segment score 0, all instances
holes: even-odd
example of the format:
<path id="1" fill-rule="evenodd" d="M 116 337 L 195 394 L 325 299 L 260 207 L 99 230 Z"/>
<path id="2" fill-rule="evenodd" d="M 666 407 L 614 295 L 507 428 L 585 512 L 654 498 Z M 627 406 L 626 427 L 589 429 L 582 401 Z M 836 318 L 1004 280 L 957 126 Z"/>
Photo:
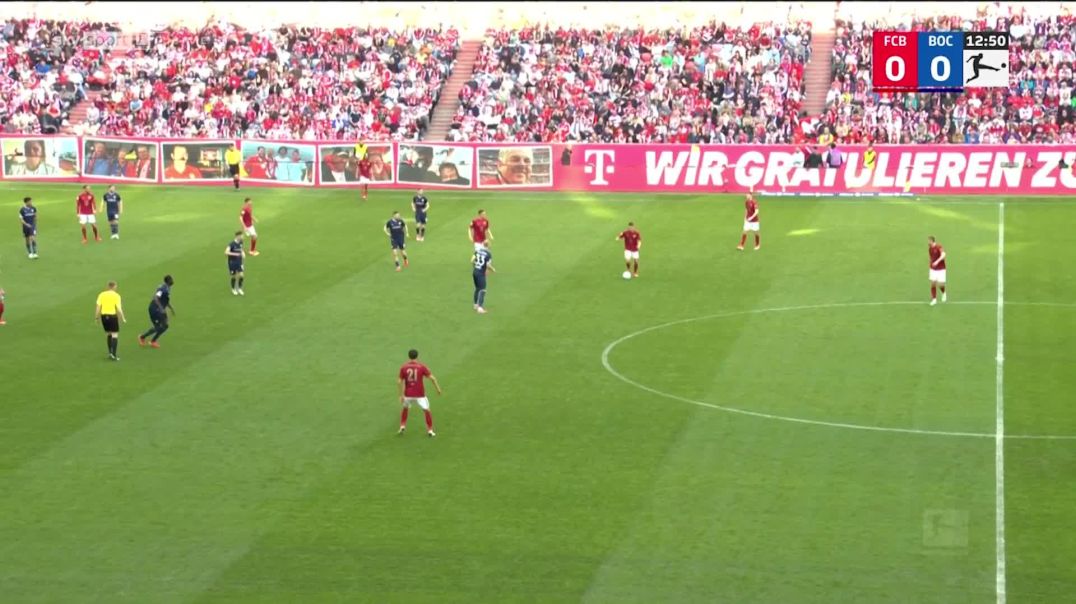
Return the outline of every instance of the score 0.
<path id="1" fill-rule="evenodd" d="M 872 63 L 872 78 L 874 92 L 912 92 L 917 90 L 919 80 L 918 41 L 916 32 L 892 32 L 874 31 L 873 36 Z"/>
<path id="2" fill-rule="evenodd" d="M 958 91 L 963 89 L 963 32 L 919 32 L 918 57 L 919 89 L 937 91 L 954 90 Z"/>

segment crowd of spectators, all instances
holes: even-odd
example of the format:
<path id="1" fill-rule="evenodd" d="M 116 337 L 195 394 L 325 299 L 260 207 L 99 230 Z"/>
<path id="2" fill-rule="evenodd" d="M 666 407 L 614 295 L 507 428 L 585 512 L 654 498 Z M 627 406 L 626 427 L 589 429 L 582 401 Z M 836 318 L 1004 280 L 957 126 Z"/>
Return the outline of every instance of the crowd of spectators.
<path id="1" fill-rule="evenodd" d="M 428 125 L 430 115 L 455 62 L 460 40 L 457 30 L 411 29 L 403 32 L 352 27 L 329 29 L 286 27 L 265 31 L 249 31 L 220 22 L 197 30 L 175 27 L 152 32 L 144 41 L 121 56 L 112 56 L 92 77 L 91 86 L 101 87 L 98 93 L 91 92 L 85 132 L 106 135 L 313 140 L 338 139 L 401 140 L 417 139 Z"/>
<path id="2" fill-rule="evenodd" d="M 0 123 L 5 133 L 56 134 L 65 124 L 71 107 L 86 96 L 85 78 L 107 57 L 109 47 L 114 43 L 118 29 L 111 24 L 88 22 L 62 22 L 33 19 L 10 19 L 0 24 Z"/>
<path id="3" fill-rule="evenodd" d="M 460 104 L 449 137 L 458 141 L 556 141 L 649 142 L 782 142 L 790 139 L 797 126 L 804 94 L 803 73 L 811 54 L 811 22 L 801 21 L 789 24 L 762 23 L 740 29 L 713 22 L 701 27 L 662 31 L 644 30 L 596 30 L 541 27 L 489 30 L 474 68 L 474 75 L 460 93 Z"/>
<path id="4" fill-rule="evenodd" d="M 455 141 L 545 141 L 728 143 L 800 143 L 821 141 L 895 143 L 1076 143 L 1076 99 L 1073 94 L 1073 66 L 1076 61 L 1076 18 L 1064 10 L 1030 15 L 1021 8 L 995 5 L 975 17 L 855 16 L 842 13 L 837 22 L 831 83 L 822 116 L 803 116 L 804 71 L 811 58 L 811 23 L 805 20 L 732 27 L 716 22 L 678 29 L 594 29 L 542 26 L 488 30 L 469 81 L 463 87 L 448 138 Z M 296 140 L 414 140 L 422 137 L 456 62 L 460 39 L 456 29 L 316 28 L 290 26 L 254 31 L 219 22 L 197 28 L 171 27 L 147 33 L 118 51 L 115 25 L 13 18 L 0 24 L 0 124 L 7 133 L 53 134 L 67 126 L 71 108 L 80 100 L 89 99 L 84 123 L 71 125 L 78 134 Z M 1009 31 L 1011 87 L 970 89 L 962 93 L 873 93 L 870 70 L 872 33 L 875 29 Z"/>
<path id="5" fill-rule="evenodd" d="M 905 22 L 839 20 L 833 59 L 833 84 L 827 95 L 825 112 L 818 124 L 818 131 L 834 135 L 838 140 L 855 143 L 869 139 L 879 143 L 1076 143 L 1076 112 L 1073 95 L 1073 64 L 1076 60 L 1072 42 L 1076 37 L 1076 22 L 1069 13 L 1033 16 L 1017 11 L 978 15 L 974 20 L 955 17 L 909 19 Z M 875 29 L 893 29 L 917 31 L 1008 31 L 1010 35 L 1009 67 L 1012 81 L 1010 88 L 967 88 L 964 93 L 873 93 L 870 66 L 872 33 Z"/>

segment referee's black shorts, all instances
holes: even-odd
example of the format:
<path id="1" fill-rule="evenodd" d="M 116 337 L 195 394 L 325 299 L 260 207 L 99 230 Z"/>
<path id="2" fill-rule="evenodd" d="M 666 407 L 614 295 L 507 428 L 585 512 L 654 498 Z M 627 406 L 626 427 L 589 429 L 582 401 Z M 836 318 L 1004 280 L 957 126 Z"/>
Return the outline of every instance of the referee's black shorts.
<path id="1" fill-rule="evenodd" d="M 117 315 L 101 315 L 101 322 L 106 333 L 119 333 L 119 320 Z"/>
<path id="2" fill-rule="evenodd" d="M 240 168 L 239 164 L 229 164 L 229 172 L 232 177 L 239 176 L 240 172 Z"/>

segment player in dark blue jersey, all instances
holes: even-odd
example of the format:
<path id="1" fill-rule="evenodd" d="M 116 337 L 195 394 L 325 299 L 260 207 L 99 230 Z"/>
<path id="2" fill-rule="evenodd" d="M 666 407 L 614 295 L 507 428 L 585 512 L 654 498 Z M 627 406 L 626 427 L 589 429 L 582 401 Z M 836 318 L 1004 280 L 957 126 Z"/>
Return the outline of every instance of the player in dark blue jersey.
<path id="1" fill-rule="evenodd" d="M 243 247 L 243 231 L 236 231 L 234 239 L 228 245 L 225 250 L 226 255 L 228 259 L 228 268 L 231 278 L 231 286 L 233 295 L 245 295 L 243 290 L 244 278 L 244 268 L 243 261 L 245 253 Z"/>
<path id="2" fill-rule="evenodd" d="M 424 195 L 424 191 L 420 188 L 417 192 L 412 201 L 412 207 L 414 211 L 416 226 L 416 241 L 420 242 L 424 241 L 424 237 L 426 229 L 427 217 L 427 213 L 430 205 L 428 198 Z"/>
<path id="3" fill-rule="evenodd" d="M 174 281 L 171 275 L 166 275 L 163 280 L 163 284 L 158 287 L 149 305 L 149 316 L 153 326 L 145 332 L 140 335 L 138 339 L 140 346 L 146 346 L 146 337 L 153 335 L 150 346 L 154 348 L 159 348 L 158 340 L 169 327 L 168 322 L 167 310 L 171 310 L 174 318 L 175 312 L 170 303 L 170 294 Z"/>
<path id="4" fill-rule="evenodd" d="M 115 185 L 111 185 L 103 197 L 105 203 L 107 216 L 111 231 L 111 239 L 119 239 L 119 218 L 122 212 L 122 201 L 120 196 L 116 191 Z"/>
<path id="5" fill-rule="evenodd" d="M 405 249 L 405 243 L 408 233 L 406 222 L 400 217 L 400 213 L 396 210 L 384 228 L 384 233 L 389 237 L 397 272 L 401 271 L 400 257 L 402 254 L 403 266 L 405 267 L 409 265 L 408 258 Z"/>
<path id="6" fill-rule="evenodd" d="M 31 197 L 24 197 L 24 206 L 20 208 L 19 213 L 22 231 L 29 259 L 38 259 L 36 235 L 37 208 L 33 205 Z"/>
<path id="7" fill-rule="evenodd" d="M 480 314 L 486 313 L 484 303 L 487 285 L 486 270 L 497 272 L 492 263 L 492 255 L 489 249 L 490 243 L 488 239 L 484 244 L 475 251 L 471 261 L 473 268 L 473 279 L 475 288 L 474 295 L 474 309 Z"/>

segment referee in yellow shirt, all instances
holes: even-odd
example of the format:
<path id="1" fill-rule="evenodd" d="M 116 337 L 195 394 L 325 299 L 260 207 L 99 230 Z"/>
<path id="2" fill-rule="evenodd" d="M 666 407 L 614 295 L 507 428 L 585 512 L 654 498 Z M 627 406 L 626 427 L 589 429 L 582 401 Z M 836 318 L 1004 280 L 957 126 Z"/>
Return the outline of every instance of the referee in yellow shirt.
<path id="1" fill-rule="evenodd" d="M 117 285 L 116 281 L 110 281 L 106 290 L 100 293 L 97 298 L 95 313 L 95 321 L 100 320 L 105 331 L 110 359 L 116 361 L 120 360 L 117 355 L 119 327 L 120 321 L 126 322 L 122 307 L 121 298 L 116 289 Z"/>
<path id="2" fill-rule="evenodd" d="M 228 165 L 234 184 L 235 190 L 239 190 L 240 186 L 240 170 L 241 154 L 234 142 L 230 149 L 225 152 L 225 160 Z"/>

